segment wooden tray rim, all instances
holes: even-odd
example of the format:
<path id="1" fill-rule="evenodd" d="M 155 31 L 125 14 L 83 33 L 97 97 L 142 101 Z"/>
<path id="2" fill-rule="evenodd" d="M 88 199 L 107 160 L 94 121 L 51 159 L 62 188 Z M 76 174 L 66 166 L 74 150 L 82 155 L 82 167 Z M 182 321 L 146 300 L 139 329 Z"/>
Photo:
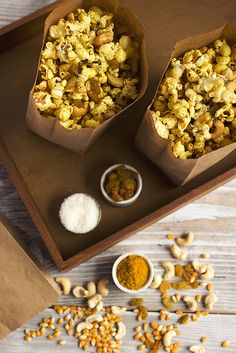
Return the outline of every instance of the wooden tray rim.
<path id="1" fill-rule="evenodd" d="M 204 183 L 172 201 L 168 204 L 151 213 L 126 227 L 112 234 L 105 239 L 100 241 L 66 260 L 63 259 L 54 239 L 32 197 L 14 162 L 0 138 L 0 158 L 19 194 L 36 227 L 42 238 L 59 271 L 67 270 L 94 256 L 110 247 L 120 241 L 126 238 L 166 216 L 187 204 L 191 201 L 193 201 L 236 177 L 236 166 L 220 174 L 209 181 Z M 7 34 L 32 21 L 54 9 L 62 0 L 59 0 L 36 11 L 0 29 L 0 36 Z"/>

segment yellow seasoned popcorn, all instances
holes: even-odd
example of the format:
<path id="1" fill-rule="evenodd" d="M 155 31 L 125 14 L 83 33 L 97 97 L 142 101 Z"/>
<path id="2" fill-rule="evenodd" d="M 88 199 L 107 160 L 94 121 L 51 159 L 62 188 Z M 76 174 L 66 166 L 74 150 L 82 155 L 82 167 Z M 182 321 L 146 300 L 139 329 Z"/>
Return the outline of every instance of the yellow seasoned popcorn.
<path id="1" fill-rule="evenodd" d="M 87 13 L 84 9 L 78 9 L 68 14 L 65 19 L 60 19 L 57 24 L 50 26 L 47 40 L 42 51 L 39 67 L 38 80 L 33 95 L 37 107 L 41 114 L 46 117 L 53 116 L 57 118 L 62 126 L 68 129 L 78 129 L 87 127 L 95 128 L 103 122 L 115 115 L 136 99 L 138 92 L 139 78 L 137 74 L 139 69 L 139 43 L 134 40 L 132 35 L 123 30 L 119 34 L 119 26 L 114 33 L 113 14 L 102 10 L 98 7 L 92 6 Z"/>
<path id="2" fill-rule="evenodd" d="M 178 58 L 173 58 L 160 85 L 159 89 L 151 110 L 155 127 L 158 133 L 163 138 L 170 139 L 173 153 L 178 159 L 198 158 L 205 154 L 236 141 L 236 69 L 236 45 L 230 46 L 225 39 L 219 39 L 207 47 L 203 47 L 199 49 L 190 50 Z"/>

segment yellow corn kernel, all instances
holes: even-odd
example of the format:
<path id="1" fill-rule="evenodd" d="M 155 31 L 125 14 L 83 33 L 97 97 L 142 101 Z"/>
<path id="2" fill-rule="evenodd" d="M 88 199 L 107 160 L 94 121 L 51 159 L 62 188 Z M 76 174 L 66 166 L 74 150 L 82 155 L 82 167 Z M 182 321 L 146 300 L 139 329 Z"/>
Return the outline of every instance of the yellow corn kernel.
<path id="1" fill-rule="evenodd" d="M 64 340 L 59 340 L 58 343 L 60 345 L 65 345 L 66 343 L 66 341 Z"/>
<path id="2" fill-rule="evenodd" d="M 229 341 L 226 340 L 222 342 L 221 345 L 224 349 L 225 348 L 229 347 L 230 343 L 229 345 Z"/>

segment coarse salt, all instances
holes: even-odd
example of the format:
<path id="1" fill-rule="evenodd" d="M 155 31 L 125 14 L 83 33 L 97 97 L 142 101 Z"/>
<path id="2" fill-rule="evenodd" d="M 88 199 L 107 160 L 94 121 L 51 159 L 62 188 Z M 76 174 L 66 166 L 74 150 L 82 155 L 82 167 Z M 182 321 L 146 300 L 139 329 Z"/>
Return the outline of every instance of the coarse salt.
<path id="1" fill-rule="evenodd" d="M 99 206 L 97 202 L 93 198 L 86 194 L 82 193 L 75 193 L 65 199 L 61 205 L 60 209 L 59 214 L 60 219 L 65 228 L 70 231 L 77 234 L 83 234 L 88 232 L 94 229 L 98 224 L 100 220 L 101 216 L 101 211 Z"/>

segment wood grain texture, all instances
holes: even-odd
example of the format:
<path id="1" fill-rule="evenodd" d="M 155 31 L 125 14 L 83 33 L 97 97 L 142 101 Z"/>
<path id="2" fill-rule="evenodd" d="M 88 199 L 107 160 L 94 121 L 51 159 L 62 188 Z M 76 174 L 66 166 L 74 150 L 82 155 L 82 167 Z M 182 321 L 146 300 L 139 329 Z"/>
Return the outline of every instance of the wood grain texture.
<path id="1" fill-rule="evenodd" d="M 199 322 L 193 322 L 186 326 L 181 326 L 182 336 L 177 337 L 173 341 L 180 341 L 182 345 L 181 353 L 185 353 L 189 352 L 188 347 L 195 344 L 200 344 L 200 338 L 205 335 L 209 340 L 204 344 L 207 353 L 235 353 L 236 349 L 235 332 L 235 315 L 212 315 L 207 317 L 203 317 Z M 28 343 L 24 342 L 22 338 L 23 329 L 29 328 L 36 329 L 38 323 L 43 316 L 48 316 L 52 315 L 52 310 L 48 310 L 33 319 L 32 322 L 25 325 L 9 336 L 4 342 L 0 343 L 0 347 L 4 353 L 29 353 L 38 352 L 42 353 L 55 352 L 68 352 L 66 353 L 82 352 L 78 348 L 77 340 L 73 337 L 62 334 L 60 338 L 66 340 L 66 345 L 62 347 L 57 345 L 56 341 L 48 340 L 44 337 L 37 338 Z M 129 312 L 122 315 L 127 327 L 127 334 L 122 344 L 121 353 L 127 352 L 131 353 L 138 352 L 136 348 L 139 343 L 131 338 L 134 334 L 133 328 L 138 324 L 136 323 L 134 313 Z M 223 340 L 230 340 L 230 347 L 226 349 L 222 349 L 220 345 Z M 150 313 L 148 322 L 155 321 L 159 318 L 155 313 Z M 177 318 L 177 315 L 172 315 L 171 320 L 164 323 L 169 324 L 176 322 Z M 227 320 L 227 331 L 223 329 L 216 329 L 219 327 L 225 327 L 225 320 Z M 91 353 L 94 350 L 90 349 Z M 163 349 L 160 353 L 164 352 Z M 144 352 L 148 352 L 146 349 Z"/>
<path id="2" fill-rule="evenodd" d="M 181 352 L 187 352 L 187 346 L 199 343 L 199 338 L 204 335 L 208 337 L 208 341 L 206 345 L 207 353 L 236 352 L 236 341 L 235 337 L 236 325 L 236 303 L 235 299 L 236 283 L 236 179 L 221 187 L 129 238 L 65 274 L 75 284 L 83 284 L 89 279 L 97 279 L 101 277 L 110 277 L 110 269 L 115 258 L 124 251 L 138 250 L 143 252 L 151 258 L 157 271 L 161 272 L 159 264 L 164 259 L 171 259 L 169 248 L 171 241 L 166 239 L 165 234 L 171 232 L 178 234 L 191 230 L 196 234 L 196 240 L 189 252 L 191 257 L 196 257 L 202 253 L 208 253 L 212 256 L 208 261 L 214 265 L 216 273 L 214 283 L 219 301 L 215 306 L 214 313 L 198 322 L 182 328 L 183 334 L 180 338 L 184 348 Z M 24 238 L 32 252 L 36 255 L 39 261 L 56 277 L 57 271 L 43 243 L 8 176 L 2 165 L 0 163 L 0 210 L 17 226 L 25 233 Z M 0 353 L 32 353 L 36 351 L 41 353 L 65 351 L 65 348 L 57 346 L 54 342 L 41 338 L 26 344 L 22 339 L 23 329 L 30 327 L 34 328 L 41 317 L 50 315 L 52 311 L 49 309 L 35 318 L 29 323 L 12 334 L 0 344 Z M 0 26 L 4 25 L 50 2 L 46 1 L 16 0 L 9 2 L 5 0 L 0 0 Z M 136 343 L 131 340 L 132 328 L 135 324 L 133 313 L 128 313 L 123 316 L 128 328 L 128 334 L 122 346 L 121 352 L 136 352 Z M 144 293 L 145 301 L 149 309 L 153 311 L 150 316 L 155 319 L 158 315 L 154 312 L 161 308 L 159 294 L 153 290 L 149 290 Z M 114 286 L 110 284 L 110 294 L 105 303 L 127 305 L 128 296 L 116 290 Z M 74 338 L 66 338 L 67 342 L 66 353 L 78 352 L 78 348 Z M 220 346 L 220 342 L 227 339 L 231 340 L 230 348 L 223 350 Z M 71 297 L 62 296 L 59 303 L 71 303 L 76 301 Z"/>
<path id="3" fill-rule="evenodd" d="M 53 2 L 53 0 L 26 0 L 28 1 L 14 0 L 9 2 L 8 0 L 1 0 L 0 3 L 0 27 L 2 27 L 27 15 Z"/>
<path id="4" fill-rule="evenodd" d="M 1 97 L 2 114 L 9 118 L 0 120 L 1 139 L 3 144 L 0 148 L 0 155 L 37 228 L 59 269 L 65 269 L 85 261 L 141 229 L 218 186 L 236 175 L 236 167 L 224 172 L 235 165 L 236 150 L 224 159 L 224 163 L 217 164 L 184 186 L 174 187 L 161 172 L 134 148 L 133 139 L 147 104 L 154 95 L 150 92 L 145 97 L 146 101 L 138 102 L 121 116 L 97 142 L 83 157 L 37 137 L 25 128 L 25 111 L 28 93 L 34 78 L 34 70 L 37 58 L 36 52 L 41 41 L 37 31 L 41 31 L 45 17 L 40 15 L 49 11 L 47 7 L 38 12 L 7 27 L 9 32 L 3 29 L 0 40 L 2 85 L 6 91 Z M 174 18 L 174 26 L 178 33 L 172 31 L 167 25 L 170 15 L 168 10 L 171 0 L 150 1 L 147 8 L 144 2 L 134 4 L 133 0 L 129 0 L 126 5 L 131 6 L 142 20 L 148 34 L 146 42 L 148 52 L 152 51 L 153 55 L 149 57 L 150 76 L 155 83 L 167 62 L 165 56 L 170 53 L 163 42 L 163 36 L 170 44 L 185 36 L 185 30 L 179 26 L 178 17 Z M 139 170 L 143 179 L 143 189 L 138 201 L 128 208 L 119 210 L 106 203 L 100 191 L 99 180 L 105 168 L 123 159 L 126 163 L 131 164 Z M 65 196 L 78 191 L 92 194 L 100 204 L 103 217 L 98 226 L 84 237 L 79 238 L 66 231 L 58 220 L 58 209 Z M 191 3 L 187 0 L 180 0 L 179 5 L 183 19 L 188 17 L 189 34 L 199 29 L 199 20 L 195 18 L 195 11 L 200 6 L 204 9 L 209 9 L 208 0 L 202 0 L 201 4 Z M 211 25 L 219 26 L 218 13 L 222 10 L 221 1 L 217 0 Z M 231 0 L 228 4 L 230 10 L 234 10 L 235 5 Z M 208 30 L 207 21 L 201 31 Z M 18 80 L 9 80 L 9 73 Z M 6 42 L 12 50 L 1 50 L 7 47 Z M 16 56 L 21 70 L 15 64 Z M 172 13 L 177 11 L 175 2 Z M 157 18 L 150 15 L 156 11 Z M 15 91 L 19 92 L 13 100 Z M 125 123 L 125 119 L 129 119 L 129 124 Z M 158 42 L 159 48 L 155 48 Z"/>
<path id="5" fill-rule="evenodd" d="M 236 179 L 229 183 L 212 192 L 169 216 L 120 243 L 83 264 L 64 274 L 71 279 L 73 284 L 85 284 L 88 279 L 97 280 L 102 277 L 110 278 L 111 268 L 115 258 L 124 252 L 135 250 L 142 251 L 150 257 L 157 272 L 161 272 L 160 261 L 169 259 L 173 261 L 168 249 L 171 242 L 164 236 L 169 232 L 173 232 L 178 235 L 190 230 L 194 231 L 196 239 L 189 252 L 190 258 L 198 257 L 202 253 L 209 253 L 211 257 L 208 261 L 214 265 L 216 273 L 213 283 L 219 300 L 214 309 L 214 313 L 198 322 L 183 328 L 183 336 L 179 338 L 184 348 L 181 352 L 187 352 L 187 346 L 199 343 L 199 339 L 203 334 L 209 338 L 206 348 L 208 353 L 221 353 L 220 342 L 228 338 L 232 343 L 226 352 L 235 352 L 236 346 L 235 334 L 236 324 L 236 304 L 234 296 L 236 289 L 236 206 L 235 200 L 236 194 Z M 0 210 L 11 219 L 11 221 L 26 233 L 25 239 L 33 252 L 44 266 L 51 271 L 52 276 L 57 276 L 57 271 L 51 260 L 20 199 L 9 179 L 2 165 L 0 171 Z M 49 315 L 52 311 L 48 310 L 38 316 L 24 327 L 19 329 L 0 344 L 0 350 L 5 353 L 32 353 L 36 350 L 45 353 L 50 350 L 57 352 L 63 349 L 45 338 L 41 338 L 27 344 L 22 340 L 23 328 L 34 327 L 41 317 Z M 131 338 L 132 328 L 136 324 L 132 313 L 124 314 L 124 320 L 128 327 L 128 334 L 122 346 L 121 353 L 128 349 L 131 353 L 136 351 L 136 343 Z M 142 295 L 148 308 L 152 311 L 151 316 L 156 319 L 157 312 L 161 307 L 159 292 L 149 289 Z M 124 293 L 118 291 L 110 281 L 110 295 L 105 300 L 105 304 L 127 305 L 130 297 Z M 66 352 L 71 353 L 77 351 L 77 345 L 74 338 L 67 338 Z M 64 304 L 76 303 L 73 297 L 61 296 L 59 303 Z M 203 289 L 199 289 L 196 293 L 206 294 Z M 227 321 L 227 330 L 221 330 Z M 180 308 L 181 304 L 174 308 Z"/>

